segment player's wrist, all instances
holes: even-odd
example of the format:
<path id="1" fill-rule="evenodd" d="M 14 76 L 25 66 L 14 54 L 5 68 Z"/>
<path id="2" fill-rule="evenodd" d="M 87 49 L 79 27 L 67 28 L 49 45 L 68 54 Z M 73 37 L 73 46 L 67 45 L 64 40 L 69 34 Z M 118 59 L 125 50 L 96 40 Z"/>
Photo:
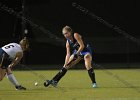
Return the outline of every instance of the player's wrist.
<path id="1" fill-rule="evenodd" d="M 75 54 L 79 56 L 81 54 L 79 52 L 75 52 L 77 53 Z"/>

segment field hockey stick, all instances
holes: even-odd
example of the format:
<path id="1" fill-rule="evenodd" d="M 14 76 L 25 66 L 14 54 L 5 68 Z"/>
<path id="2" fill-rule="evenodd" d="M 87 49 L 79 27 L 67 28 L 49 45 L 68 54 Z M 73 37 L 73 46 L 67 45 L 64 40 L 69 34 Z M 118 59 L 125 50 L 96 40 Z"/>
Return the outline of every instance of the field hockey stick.
<path id="1" fill-rule="evenodd" d="M 77 59 L 72 59 L 71 61 L 66 64 L 66 66 L 69 66 L 72 62 L 76 60 Z"/>

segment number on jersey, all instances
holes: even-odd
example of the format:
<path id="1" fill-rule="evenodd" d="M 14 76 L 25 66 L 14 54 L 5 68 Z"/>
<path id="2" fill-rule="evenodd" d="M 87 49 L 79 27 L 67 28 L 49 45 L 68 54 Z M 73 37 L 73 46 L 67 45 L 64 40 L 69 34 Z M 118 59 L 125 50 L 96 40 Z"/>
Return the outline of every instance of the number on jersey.
<path id="1" fill-rule="evenodd" d="M 13 45 L 7 45 L 9 46 L 5 46 L 5 49 L 13 48 L 15 46 Z"/>

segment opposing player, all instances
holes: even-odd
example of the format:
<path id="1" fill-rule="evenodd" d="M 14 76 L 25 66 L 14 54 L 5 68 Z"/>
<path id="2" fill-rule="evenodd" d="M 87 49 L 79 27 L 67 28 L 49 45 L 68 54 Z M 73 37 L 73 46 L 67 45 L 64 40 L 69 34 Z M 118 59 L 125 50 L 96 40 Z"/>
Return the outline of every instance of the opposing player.
<path id="1" fill-rule="evenodd" d="M 44 82 L 44 86 L 47 87 L 51 84 L 52 86 L 56 87 L 61 78 L 65 75 L 68 69 L 76 64 L 82 59 L 84 59 L 85 63 L 85 66 L 88 71 L 89 76 L 92 82 L 92 88 L 97 87 L 97 86 L 95 78 L 95 74 L 92 67 L 92 50 L 89 44 L 87 44 L 81 35 L 77 33 L 73 33 L 72 29 L 70 28 L 72 27 L 66 26 L 62 29 L 62 32 L 64 36 L 67 40 L 66 45 L 66 52 L 67 50 L 66 54 L 64 66 L 62 68 L 52 79 L 53 80 L 47 80 Z"/>
<path id="2" fill-rule="evenodd" d="M 28 50 L 29 46 L 29 43 L 27 39 L 26 38 L 26 37 L 22 39 L 19 44 L 15 43 L 10 43 L 6 45 L 1 48 L 0 49 L 0 80 L 1 82 L 5 75 L 6 75 L 10 82 L 15 86 L 16 90 L 26 90 L 26 88 L 20 85 L 13 74 L 12 75 L 12 71 L 11 69 L 16 65 L 19 63 L 23 56 L 23 52 L 27 50 Z"/>

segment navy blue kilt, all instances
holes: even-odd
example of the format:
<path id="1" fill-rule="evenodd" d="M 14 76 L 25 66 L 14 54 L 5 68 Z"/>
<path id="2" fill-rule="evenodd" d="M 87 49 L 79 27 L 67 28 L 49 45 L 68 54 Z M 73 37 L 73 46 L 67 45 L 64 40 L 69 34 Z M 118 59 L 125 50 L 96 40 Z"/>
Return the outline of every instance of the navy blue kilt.
<path id="1" fill-rule="evenodd" d="M 85 58 L 84 57 L 88 52 L 92 57 L 93 53 L 93 48 L 89 45 L 87 45 L 86 49 L 80 52 L 80 53 L 81 58 Z M 77 51 L 76 48 L 73 52 L 74 55 Z"/>
<path id="2" fill-rule="evenodd" d="M 1 68 L 3 69 L 7 69 L 9 65 L 10 63 L 11 65 L 11 60 L 9 59 L 9 55 L 2 49 L 0 47 L 0 64 L 2 64 Z"/>

